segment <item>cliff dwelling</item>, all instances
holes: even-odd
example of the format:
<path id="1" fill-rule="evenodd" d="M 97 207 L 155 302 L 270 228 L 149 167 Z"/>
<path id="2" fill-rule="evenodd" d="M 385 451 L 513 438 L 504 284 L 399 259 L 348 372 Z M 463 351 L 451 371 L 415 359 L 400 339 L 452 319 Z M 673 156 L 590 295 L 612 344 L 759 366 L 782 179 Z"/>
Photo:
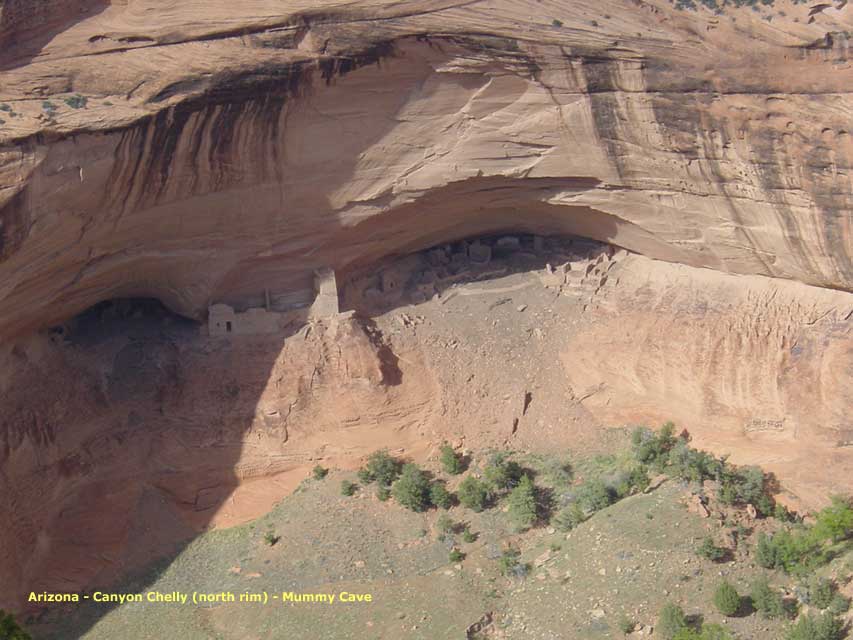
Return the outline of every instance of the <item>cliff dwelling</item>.
<path id="1" fill-rule="evenodd" d="M 853 3 L 719 0 L 370 0 L 205 0 L 0 0 L 0 506 L 0 628 L 21 624 L 35 640 L 314 637 L 609 639 L 664 635 L 659 619 L 665 607 L 682 636 L 777 640 L 819 620 L 843 634 L 853 622 L 853 386 L 853 70 L 849 58 Z M 234 593 L 239 601 L 155 609 L 146 599 L 97 608 L 93 601 L 50 606 L 49 594 Z M 289 598 L 295 589 L 348 593 L 345 607 L 271 606 L 238 595 Z M 758 580 L 773 617 L 746 605 Z M 825 537 L 828 507 L 852 522 Z M 721 587 L 730 607 L 710 602 Z"/>

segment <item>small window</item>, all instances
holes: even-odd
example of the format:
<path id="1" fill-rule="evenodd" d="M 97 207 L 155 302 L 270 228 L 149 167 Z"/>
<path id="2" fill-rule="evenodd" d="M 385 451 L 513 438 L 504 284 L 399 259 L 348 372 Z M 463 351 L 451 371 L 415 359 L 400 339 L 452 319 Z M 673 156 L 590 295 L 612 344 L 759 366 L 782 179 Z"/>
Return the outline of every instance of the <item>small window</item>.
<path id="1" fill-rule="evenodd" d="M 232 322 L 228 321 L 226 323 L 226 332 L 232 332 Z"/>

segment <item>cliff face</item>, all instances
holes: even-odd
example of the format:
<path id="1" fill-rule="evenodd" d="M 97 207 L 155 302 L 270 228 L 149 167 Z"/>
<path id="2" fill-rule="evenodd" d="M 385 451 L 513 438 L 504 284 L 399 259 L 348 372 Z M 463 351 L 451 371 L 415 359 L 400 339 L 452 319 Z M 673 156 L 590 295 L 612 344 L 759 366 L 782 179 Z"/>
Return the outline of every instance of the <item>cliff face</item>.
<path id="1" fill-rule="evenodd" d="M 17 334 L 62 320 L 103 299 L 120 296 L 154 296 L 184 315 L 200 318 L 211 300 L 251 304 L 268 288 L 276 295 L 302 287 L 320 265 L 343 270 L 389 254 L 484 230 L 508 228 L 573 232 L 608 241 L 655 258 L 738 273 L 771 275 L 849 291 L 853 285 L 850 167 L 853 151 L 849 130 L 853 76 L 843 33 L 851 27 L 851 9 L 826 8 L 811 17 L 806 5 L 772 6 L 759 12 L 729 7 L 722 13 L 677 10 L 665 2 L 443 2 L 287 3 L 172 2 L 151 0 L 109 4 L 63 3 L 64 31 L 42 24 L 52 35 L 35 57 L 13 38 L 3 52 L 0 175 L 2 258 L 0 265 L 0 337 Z M 2 19 L 25 33 L 34 25 L 5 17 L 18 6 L 6 1 Z"/>
<path id="2" fill-rule="evenodd" d="M 704 447 L 776 470 L 809 505 L 819 504 L 836 478 L 850 478 L 851 301 L 853 288 L 853 143 L 850 135 L 853 77 L 845 34 L 853 29 L 852 7 L 781 3 L 710 11 L 677 9 L 667 1 L 495 0 L 329 1 L 119 0 L 25 3 L 6 0 L 0 7 L 0 500 L 13 519 L 0 529 L 0 606 L 21 608 L 25 589 L 77 589 L 110 581 L 205 527 L 258 516 L 319 460 L 343 467 L 381 445 L 424 457 L 436 442 L 463 436 L 479 444 L 564 447 L 593 438 L 603 424 L 676 418 Z M 391 312 L 360 324 L 291 326 L 279 335 L 220 340 L 167 313 L 91 323 L 91 310 L 64 339 L 43 331 L 107 299 L 154 297 L 180 315 L 201 320 L 213 301 L 246 308 L 311 301 L 314 270 L 330 266 L 341 283 L 362 282 L 363 300 L 377 292 L 371 267 L 415 250 L 493 231 L 581 235 L 630 249 L 623 270 L 542 291 L 525 281 L 426 304 L 429 330 Z M 521 289 L 532 292 L 526 317 L 504 302 Z"/>

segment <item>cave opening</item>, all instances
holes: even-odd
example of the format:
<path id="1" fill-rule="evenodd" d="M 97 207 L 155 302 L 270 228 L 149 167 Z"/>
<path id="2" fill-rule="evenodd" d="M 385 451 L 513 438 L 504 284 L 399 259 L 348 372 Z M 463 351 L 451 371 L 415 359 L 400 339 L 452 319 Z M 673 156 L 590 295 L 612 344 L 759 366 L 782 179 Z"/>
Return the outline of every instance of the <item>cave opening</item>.
<path id="1" fill-rule="evenodd" d="M 172 311 L 157 298 L 143 297 L 120 297 L 103 300 L 73 317 L 61 325 L 52 327 L 49 332 L 52 336 L 61 338 L 73 345 L 86 346 L 93 346 L 113 338 L 125 338 L 135 341 L 142 341 L 158 338 L 185 338 L 197 335 L 199 323 Z"/>
<path id="2" fill-rule="evenodd" d="M 606 281 L 606 269 L 600 266 L 603 259 L 609 261 L 620 248 L 588 237 L 568 234 L 541 235 L 511 228 L 454 238 L 405 253 L 392 254 L 371 264 L 350 270 L 342 276 L 341 310 L 356 310 L 365 315 L 382 313 L 401 305 L 422 303 L 432 299 L 443 300 L 456 287 L 470 283 L 487 281 L 525 272 L 540 272 L 542 276 L 564 284 L 594 278 L 599 285 Z"/>

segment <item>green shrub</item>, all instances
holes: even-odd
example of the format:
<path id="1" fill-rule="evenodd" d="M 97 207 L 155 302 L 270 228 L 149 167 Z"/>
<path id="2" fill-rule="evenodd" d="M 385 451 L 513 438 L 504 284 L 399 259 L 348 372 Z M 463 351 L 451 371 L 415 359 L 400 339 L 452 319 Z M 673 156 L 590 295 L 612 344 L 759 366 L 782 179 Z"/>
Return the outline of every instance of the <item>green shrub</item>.
<path id="1" fill-rule="evenodd" d="M 786 612 L 783 598 L 780 592 L 772 588 L 766 576 L 760 576 L 753 581 L 750 588 L 750 597 L 754 609 L 764 617 L 769 619 L 786 617 Z"/>
<path id="2" fill-rule="evenodd" d="M 483 482 L 472 476 L 468 476 L 462 481 L 457 490 L 457 497 L 462 505 L 476 512 L 483 511 L 487 505 L 490 498 L 490 492 L 488 486 Z"/>
<path id="3" fill-rule="evenodd" d="M 348 480 L 342 480 L 341 485 L 341 495 L 346 496 L 352 496 L 357 491 L 358 485 Z"/>
<path id="4" fill-rule="evenodd" d="M 775 504 L 767 492 L 767 477 L 759 467 L 752 466 L 739 468 L 731 466 L 723 465 L 718 478 L 719 482 L 718 496 L 724 504 L 752 504 L 758 513 L 765 516 L 772 515 L 775 509 Z"/>
<path id="5" fill-rule="evenodd" d="M 317 464 L 312 471 L 313 478 L 316 480 L 321 480 L 325 478 L 328 473 L 328 469 L 323 467 Z"/>
<path id="6" fill-rule="evenodd" d="M 499 560 L 499 566 L 501 574 L 507 576 L 512 576 L 520 578 L 525 578 L 530 568 L 528 564 L 523 563 L 519 560 L 520 552 L 513 548 L 509 548 L 504 550 Z"/>
<path id="7" fill-rule="evenodd" d="M 685 627 L 676 634 L 673 640 L 733 640 L 734 636 L 722 626 L 715 624 L 704 624 L 699 632 L 688 627 Z"/>
<path id="8" fill-rule="evenodd" d="M 508 454 L 502 452 L 494 455 L 491 460 L 484 470 L 483 474 L 486 481 L 495 490 L 500 491 L 509 489 L 515 486 L 521 478 L 523 474 L 523 470 L 517 462 L 508 459 Z"/>
<path id="9" fill-rule="evenodd" d="M 669 451 L 666 461 L 668 465 L 667 472 L 671 475 L 690 482 L 700 483 L 707 479 L 716 478 L 724 465 L 711 454 L 691 448 L 685 440 L 679 438 Z"/>
<path id="10" fill-rule="evenodd" d="M 464 543 L 474 543 L 477 539 L 477 534 L 471 532 L 467 525 L 463 531 L 462 536 Z"/>
<path id="11" fill-rule="evenodd" d="M 715 562 L 721 562 L 727 555 L 726 549 L 717 546 L 712 538 L 708 536 L 704 538 L 702 542 L 696 550 L 696 553 L 700 556 Z"/>
<path id="12" fill-rule="evenodd" d="M 647 489 L 650 484 L 651 480 L 647 471 L 644 466 L 637 466 L 632 468 L 628 475 L 628 482 L 633 492 L 641 493 Z"/>
<path id="13" fill-rule="evenodd" d="M 850 600 L 841 594 L 837 592 L 833 597 L 828 606 L 828 611 L 834 615 L 841 615 L 847 612 L 850 608 Z"/>
<path id="14" fill-rule="evenodd" d="M 771 539 L 765 533 L 759 533 L 755 553 L 755 560 L 758 565 L 766 569 L 775 569 L 778 565 L 778 554 L 776 548 Z"/>
<path id="15" fill-rule="evenodd" d="M 674 435 L 674 424 L 668 421 L 657 434 L 645 427 L 637 427 L 632 434 L 632 448 L 636 459 L 643 464 L 648 464 L 661 469 L 665 466 L 669 452 L 676 443 Z"/>
<path id="16" fill-rule="evenodd" d="M 264 536 L 264 542 L 269 546 L 274 546 L 280 539 L 280 537 L 275 535 L 275 533 L 271 531 L 267 531 Z"/>
<path id="17" fill-rule="evenodd" d="M 778 520 L 782 522 L 789 523 L 795 521 L 795 515 L 788 510 L 784 505 L 777 503 L 774 508 L 773 517 Z"/>
<path id="18" fill-rule="evenodd" d="M 361 467 L 357 472 L 357 476 L 359 480 L 363 485 L 367 485 L 372 483 L 375 479 L 374 475 L 365 467 Z M 382 486 L 387 486 L 386 484 Z"/>
<path id="19" fill-rule="evenodd" d="M 0 640 L 32 640 L 30 635 L 23 630 L 14 619 L 13 616 L 0 609 Z"/>
<path id="20" fill-rule="evenodd" d="M 387 501 L 391 496 L 391 489 L 384 485 L 378 486 L 376 494 L 378 499 L 383 502 Z"/>
<path id="21" fill-rule="evenodd" d="M 414 464 L 404 464 L 401 474 L 392 487 L 392 493 L 396 501 L 403 506 L 417 512 L 425 511 L 430 505 L 430 482 L 425 473 Z"/>
<path id="22" fill-rule="evenodd" d="M 786 640 L 840 640 L 844 637 L 843 628 L 843 623 L 830 613 L 815 614 L 809 614 L 801 616 L 788 630 L 785 637 Z"/>
<path id="23" fill-rule="evenodd" d="M 813 527 L 813 533 L 819 541 L 830 540 L 834 542 L 838 542 L 847 538 L 853 534 L 853 509 L 848 498 L 837 496 L 832 496 L 830 505 L 819 512 L 816 517 L 816 521 Z"/>
<path id="24" fill-rule="evenodd" d="M 453 520 L 446 514 L 442 514 L 436 521 L 436 526 L 437 530 L 441 533 L 445 533 L 451 532 L 454 526 Z"/>
<path id="25" fill-rule="evenodd" d="M 586 519 L 586 515 L 583 509 L 577 502 L 573 503 L 557 512 L 557 514 L 552 518 L 551 523 L 558 529 L 565 532 L 570 530 L 576 527 Z"/>
<path id="26" fill-rule="evenodd" d="M 723 581 L 716 589 L 713 598 L 714 603 L 719 612 L 726 616 L 733 616 L 740 610 L 741 604 L 741 598 L 735 587 L 727 581 Z"/>
<path id="27" fill-rule="evenodd" d="M 804 574 L 825 563 L 827 558 L 822 552 L 822 544 L 812 533 L 808 528 L 800 528 L 794 532 L 785 530 L 776 533 L 770 541 L 775 548 L 777 566 L 792 574 Z"/>
<path id="28" fill-rule="evenodd" d="M 809 581 L 806 588 L 807 590 L 808 604 L 814 606 L 819 609 L 824 609 L 828 608 L 835 594 L 835 585 L 831 580 L 822 577 L 814 576 Z"/>
<path id="29" fill-rule="evenodd" d="M 442 509 L 447 509 L 452 506 L 453 498 L 452 494 L 447 490 L 443 483 L 439 482 L 433 482 L 430 488 L 430 502 L 435 506 Z"/>
<path id="30" fill-rule="evenodd" d="M 461 551 L 457 549 L 450 550 L 449 558 L 450 562 L 454 563 L 461 562 L 465 558 L 465 554 Z"/>
<path id="31" fill-rule="evenodd" d="M 636 625 L 634 621 L 625 614 L 621 614 L 617 621 L 616 625 L 620 632 L 627 635 L 633 632 Z"/>
<path id="32" fill-rule="evenodd" d="M 86 107 L 88 101 L 87 97 L 83 96 L 79 94 L 75 94 L 75 95 L 65 98 L 64 101 L 70 108 L 78 109 Z"/>
<path id="33" fill-rule="evenodd" d="M 521 478 L 518 484 L 511 492 L 508 499 L 508 510 L 509 516 L 518 531 L 522 531 L 531 527 L 537 519 L 537 506 L 536 489 L 533 482 L 529 476 L 525 474 Z"/>
<path id="34" fill-rule="evenodd" d="M 677 605 L 673 603 L 667 603 L 661 610 L 658 620 L 656 631 L 663 640 L 675 640 L 677 634 L 687 627 L 687 621 L 683 610 Z"/>
<path id="35" fill-rule="evenodd" d="M 609 483 L 614 501 L 622 499 L 637 492 L 641 492 L 648 487 L 650 483 L 650 479 L 644 466 L 638 465 L 628 471 L 624 471 L 617 474 Z"/>
<path id="36" fill-rule="evenodd" d="M 703 624 L 700 636 L 700 640 L 734 640 L 734 636 L 725 628 L 717 624 Z"/>
<path id="37" fill-rule="evenodd" d="M 440 462 L 445 472 L 454 475 L 458 475 L 464 471 L 464 467 L 462 459 L 449 444 L 444 444 L 440 450 Z"/>
<path id="38" fill-rule="evenodd" d="M 592 513 L 604 509 L 613 503 L 615 497 L 611 489 L 600 479 L 593 479 L 586 482 L 578 489 L 576 497 L 579 505 L 588 513 Z"/>
<path id="39" fill-rule="evenodd" d="M 389 486 L 397 479 L 401 472 L 401 462 L 388 454 L 387 450 L 381 450 L 373 453 L 368 457 L 364 472 L 368 480 L 362 479 L 362 482 L 369 482 L 376 481 L 381 485 Z"/>

